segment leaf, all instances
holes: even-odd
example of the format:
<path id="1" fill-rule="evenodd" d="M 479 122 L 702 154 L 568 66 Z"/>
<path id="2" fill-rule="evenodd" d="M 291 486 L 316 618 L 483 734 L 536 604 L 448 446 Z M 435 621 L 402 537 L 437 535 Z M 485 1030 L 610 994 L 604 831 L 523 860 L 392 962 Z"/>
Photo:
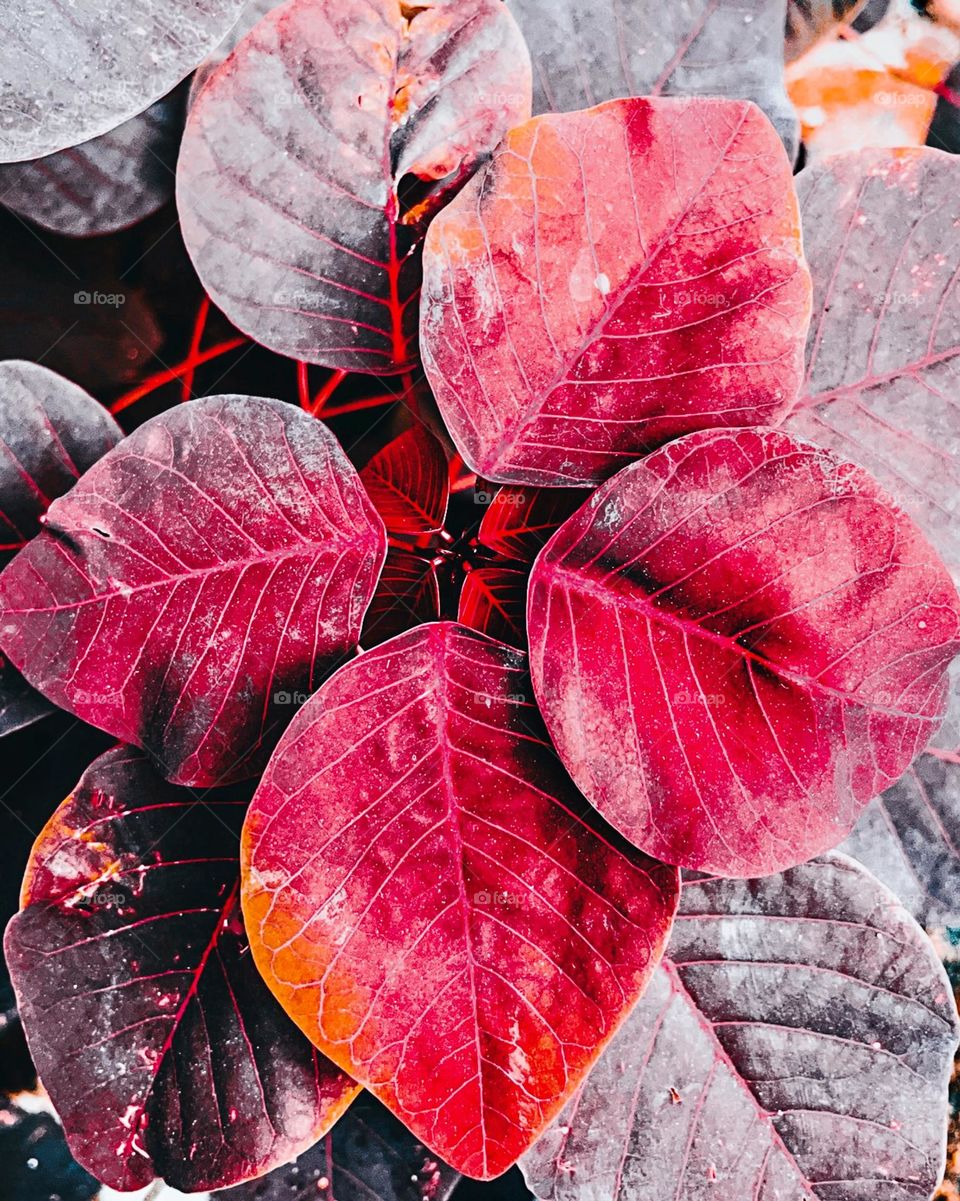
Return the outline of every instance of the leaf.
<path id="1" fill-rule="evenodd" d="M 960 415 L 954 399 L 960 380 L 960 329 L 956 237 L 960 222 L 954 202 L 960 185 L 960 162 L 937 151 L 913 148 L 892 156 L 882 149 L 837 156 L 802 172 L 798 179 L 808 257 L 815 284 L 814 316 L 808 345 L 806 378 L 800 406 L 785 425 L 791 432 L 830 449 L 869 470 L 920 525 L 960 581 Z"/>
<path id="2" fill-rule="evenodd" d="M 403 549 L 390 547 L 376 590 L 366 614 L 360 640 L 365 650 L 380 644 L 397 635 L 423 623 L 436 620 L 440 615 L 439 585 L 435 563 Z"/>
<path id="3" fill-rule="evenodd" d="M 508 127 L 530 116 L 530 65 L 522 37 L 501 0 L 431 0 L 411 8 L 397 0 L 293 0 L 262 19 L 197 95 L 188 121 L 178 169 L 178 202 L 185 241 L 205 287 L 230 320 L 263 344 L 285 355 L 339 369 L 394 375 L 415 365 L 421 245 L 427 220 L 494 147 Z"/>
<path id="4" fill-rule="evenodd" d="M 29 686 L 20 674 L 0 654 L 0 738 L 17 731 L 55 712 L 55 707 Z"/>
<path id="5" fill-rule="evenodd" d="M 0 199 L 5 207 L 53 232 L 75 236 L 113 233 L 150 216 L 173 197 L 174 171 L 182 126 L 183 96 L 177 93 L 162 99 L 118 127 L 80 145 L 32 161 L 0 165 Z"/>
<path id="6" fill-rule="evenodd" d="M 0 363 L 0 566 L 40 531 L 42 518 L 51 502 L 70 489 L 82 474 L 122 438 L 122 431 L 105 409 L 86 392 L 69 381 L 36 363 L 11 360 Z"/>
<path id="7" fill-rule="evenodd" d="M 867 0 L 787 0 L 786 45 L 786 61 L 791 62 L 798 58 L 817 42 L 839 29 L 842 24 L 852 22 L 857 15 L 867 4 Z"/>
<path id="8" fill-rule="evenodd" d="M 949 1075 L 959 1030 L 950 985 L 931 945 L 893 895 L 851 860 L 835 854 L 764 881 L 714 880 L 685 885 L 668 953 L 651 986 L 570 1106 L 522 1162 L 535 1195 L 553 1201 L 659 1201 L 672 1196 L 774 1201 L 916 1201 L 929 1196 L 943 1171 Z"/>
<path id="9" fill-rule="evenodd" d="M 747 425 L 775 421 L 792 401 L 801 377 L 802 344 L 809 303 L 809 280 L 803 264 L 789 162 L 767 121 L 753 106 L 737 100 L 616 100 L 585 112 L 540 117 L 510 132 L 487 166 L 435 220 L 427 236 L 421 338 L 425 369 L 457 448 L 476 472 L 497 482 L 565 486 L 596 483 L 630 461 L 684 432 L 716 425 Z"/>
<path id="10" fill-rule="evenodd" d="M 536 719 L 522 653 L 449 622 L 420 627 L 348 664 L 308 701 L 281 742 L 251 805 L 243 836 L 243 905 L 255 960 L 273 992 L 313 1042 L 383 1101 L 426 1146 L 457 1170 L 488 1180 L 510 1167 L 579 1082 L 649 978 L 665 940 L 676 900 L 677 874 L 631 848 L 594 815 L 559 767 Z"/>
<path id="11" fill-rule="evenodd" d="M 775 430 L 702 432 L 674 442 L 610 480 L 554 535 L 532 568 L 528 605 L 531 669 L 537 698 L 559 755 L 578 786 L 613 825 L 647 853 L 681 866 L 731 876 L 763 875 L 798 863 L 842 841 L 869 800 L 897 779 L 934 732 L 945 711 L 946 669 L 960 647 L 960 599 L 943 566 L 917 529 L 863 471 Z"/>
<path id="12" fill-rule="evenodd" d="M 459 605 L 458 621 L 464 625 L 510 645 L 525 649 L 527 641 L 525 615 L 527 584 L 527 571 L 500 565 L 479 566 L 468 573 L 464 580 Z"/>
<path id="13" fill-rule="evenodd" d="M 483 546 L 507 558 L 524 562 L 532 561 L 555 531 L 590 496 L 587 490 L 512 487 L 498 489 L 482 518 L 477 538 Z"/>
<path id="14" fill-rule="evenodd" d="M 296 1163 L 277 1169 L 263 1181 L 252 1182 L 216 1195 L 224 1201 L 366 1201 L 449 1201 L 460 1175 L 436 1159 L 374 1098 L 364 1091 L 325 1138 L 298 1158 Z"/>
<path id="15" fill-rule="evenodd" d="M 221 42 L 207 57 L 195 71 L 191 80 L 188 105 L 192 105 L 194 99 L 205 82 L 236 48 L 239 43 L 253 28 L 256 24 L 272 10 L 280 7 L 284 0 L 245 0 L 239 18 Z"/>
<path id="16" fill-rule="evenodd" d="M 918 757 L 898 782 L 872 801 L 841 849 L 873 871 L 897 896 L 918 921 L 927 926 L 955 926 L 960 916 L 960 753 L 930 749 Z"/>
<path id="17" fill-rule="evenodd" d="M 104 134 L 147 108 L 185 78 L 222 39 L 240 13 L 244 0 L 140 0 L 136 4 L 118 5 L 101 0 L 74 0 L 70 4 L 16 5 L 9 10 L 6 34 L 0 46 L 0 76 L 5 84 L 0 105 L 0 162 L 35 159 Z"/>
<path id="18" fill-rule="evenodd" d="M 48 699 L 108 732 L 148 750 L 168 778 L 180 784 L 211 785 L 254 776 L 265 761 L 290 715 L 288 694 L 307 693 L 353 649 L 386 552 L 383 527 L 335 439 L 321 423 L 288 405 L 262 398 L 208 397 L 179 407 L 146 423 L 89 470 L 72 492 L 51 505 L 44 530 L 0 575 L 0 639 L 4 653 Z"/>
<path id="19" fill-rule="evenodd" d="M 783 35 L 787 0 L 703 0 L 665 5 L 659 0 L 634 0 L 627 6 L 608 0 L 588 6 L 559 5 L 550 0 L 508 0 L 531 49 L 534 71 L 534 113 L 576 110 L 624 96 L 723 96 L 752 100 L 764 109 L 786 142 L 792 158 L 797 148 L 797 122 L 783 84 Z"/>
<path id="20" fill-rule="evenodd" d="M 121 438 L 123 433 L 106 411 L 87 392 L 38 364 L 15 361 L 0 362 L 0 567 L 39 530 L 49 503 L 72 487 L 81 474 Z M 0 654 L 0 738 L 49 715 L 55 708 L 33 689 L 4 657 Z"/>
<path id="21" fill-rule="evenodd" d="M 440 441 L 417 421 L 374 455 L 360 473 L 361 481 L 391 535 L 406 535 L 438 532 L 443 528 L 449 496 L 448 468 L 446 455 Z"/>
<path id="22" fill-rule="evenodd" d="M 354 1083 L 314 1052 L 273 1000 L 253 966 L 239 908 L 238 838 L 246 804 L 241 795 L 207 794 L 201 798 L 161 781 L 142 754 L 120 746 L 97 759 L 47 825 L 34 847 L 22 894 L 23 909 L 9 924 L 4 946 L 30 1048 L 78 1162 L 111 1187 L 131 1191 L 158 1177 L 187 1192 L 239 1182 L 282 1164 L 308 1147 L 336 1120 L 356 1093 Z"/>

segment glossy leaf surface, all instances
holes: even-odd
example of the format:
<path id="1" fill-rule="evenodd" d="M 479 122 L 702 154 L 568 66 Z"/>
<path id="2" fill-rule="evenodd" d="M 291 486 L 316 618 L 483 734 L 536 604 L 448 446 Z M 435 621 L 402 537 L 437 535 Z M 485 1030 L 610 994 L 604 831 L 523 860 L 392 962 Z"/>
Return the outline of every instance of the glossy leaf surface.
<path id="1" fill-rule="evenodd" d="M 443 527 L 449 495 L 448 465 L 446 455 L 440 441 L 418 422 L 390 442 L 367 463 L 359 474 L 366 491 L 383 520 L 389 534 L 408 535 L 437 532 Z"/>
<path id="2" fill-rule="evenodd" d="M 404 1128 L 398 1120 L 368 1093 L 363 1092 L 325 1138 L 298 1158 L 295 1163 L 273 1171 L 269 1177 L 216 1195 L 226 1201 L 337 1201 L 449 1201 L 461 1176 L 438 1160 Z"/>
<path id="3" fill-rule="evenodd" d="M 0 575 L 0 641 L 8 657 L 48 699 L 125 741 L 146 747 L 168 778 L 183 784 L 215 784 L 256 774 L 290 716 L 288 694 L 311 692 L 327 672 L 352 652 L 386 552 L 383 527 L 335 439 L 320 422 L 281 402 L 243 397 L 211 397 L 178 407 L 143 425 L 91 469 L 70 494 L 51 505 L 44 530 Z"/>
<path id="4" fill-rule="evenodd" d="M 361 645 L 366 649 L 380 644 L 399 634 L 425 622 L 435 621 L 440 615 L 440 594 L 436 567 L 434 563 L 404 549 L 391 547 L 388 551 L 376 590 L 365 617 L 361 637 Z"/>
<path id="5" fill-rule="evenodd" d="M 960 648 L 960 600 L 946 570 L 920 532 L 862 470 L 776 431 L 702 432 L 674 442 L 609 481 L 554 536 L 533 567 L 528 604 L 531 668 L 538 700 L 557 751 L 581 790 L 616 827 L 650 854 L 682 866 L 734 876 L 762 875 L 795 864 L 842 841 L 868 800 L 896 780 L 936 730 L 946 709 L 946 668 Z"/>
<path id="6" fill-rule="evenodd" d="M 511 131 L 489 163 L 431 225 L 426 244 L 421 336 L 424 366 L 457 449 L 476 472 L 497 482 L 566 486 L 596 483 L 663 442 L 697 428 L 773 423 L 793 400 L 801 378 L 810 283 L 801 255 L 798 218 L 788 160 L 771 126 L 752 104 L 726 100 L 616 100 L 584 112 L 540 117 Z"/>
<path id="7" fill-rule="evenodd" d="M 248 814 L 243 836 L 244 910 L 257 965 L 286 1010 L 319 1047 L 379 1097 L 425 1145 L 455 1168 L 478 1178 L 494 1177 L 509 1168 L 576 1086 L 648 980 L 662 949 L 676 901 L 677 874 L 630 847 L 592 813 L 558 764 L 538 725 L 522 653 L 449 622 L 420 627 L 355 660 L 324 685 L 301 710 L 271 761 Z"/>
<path id="8" fill-rule="evenodd" d="M 485 547 L 507 558 L 525 562 L 533 560 L 556 530 L 590 496 L 587 490 L 510 487 L 498 489 L 484 515 L 478 533 L 478 540 Z"/>
<path id="9" fill-rule="evenodd" d="M 753 100 L 764 109 L 794 152 L 797 142 L 796 119 L 785 92 L 783 80 L 783 43 L 786 0 L 689 0 L 665 5 L 658 0 L 633 0 L 629 5 L 603 0 L 588 6 L 555 4 L 549 0 L 507 0 L 530 45 L 534 71 L 534 112 L 571 111 L 623 96 L 723 96 Z"/>
<path id="10" fill-rule="evenodd" d="M 574 1101 L 523 1162 L 535 1195 L 550 1201 L 659 1201 L 671 1197 L 756 1201 L 915 1201 L 929 1197 L 943 1168 L 947 1111 L 946 1088 L 959 1031 L 950 984 L 931 946 L 895 897 L 853 861 L 835 854 L 762 881 L 686 883 L 667 956 L 653 983 Z"/>
<path id="11" fill-rule="evenodd" d="M 0 103 L 0 162 L 31 160 L 86 141 L 114 128 L 148 107 L 184 79 L 223 38 L 241 11 L 243 0 L 137 0 L 136 4 L 118 5 L 109 0 L 74 0 L 69 4 L 11 4 L 0 50 L 0 77 L 6 82 Z"/>
<path id="12" fill-rule="evenodd" d="M 904 149 L 893 155 L 883 150 L 865 150 L 830 158 L 798 175 L 807 253 L 815 285 L 814 312 L 808 344 L 806 376 L 799 410 L 789 418 L 786 428 L 857 463 L 872 473 L 924 530 L 960 580 L 960 413 L 955 398 L 960 382 L 960 296 L 956 248 L 960 224 L 955 202 L 960 183 L 960 161 L 933 149 Z"/>
<path id="13" fill-rule="evenodd" d="M 498 142 L 507 128 L 530 116 L 530 62 L 518 28 L 501 0 L 431 0 L 412 9 L 396 0 L 291 0 L 262 19 L 199 92 L 191 110 L 178 169 L 178 202 L 185 240 L 207 291 L 233 322 L 264 345 L 292 357 L 344 369 L 392 375 L 415 364 L 421 244 L 428 219 Z"/>
<path id="14" fill-rule="evenodd" d="M 527 571 L 504 565 L 484 565 L 476 568 L 467 574 L 462 587 L 459 605 L 458 619 L 462 624 L 513 646 L 526 648 L 526 624 L 525 617 L 527 586 Z"/>
<path id="15" fill-rule="evenodd" d="M 32 1053 L 79 1162 L 101 1180 L 123 1191 L 143 1186 L 158 1175 L 185 1192 L 241 1181 L 278 1165 L 306 1149 L 337 1118 L 355 1094 L 353 1082 L 315 1052 L 272 998 L 252 963 L 240 913 L 238 839 L 246 800 L 217 793 L 202 798 L 161 781 L 143 754 L 121 746 L 97 759 L 45 828 L 34 848 L 23 890 L 23 910 L 9 925 L 4 947 Z"/>
<path id="16" fill-rule="evenodd" d="M 176 93 L 162 99 L 118 127 L 80 145 L 29 162 L 0 165 L 0 204 L 47 229 L 72 236 L 100 235 L 123 229 L 155 212 L 173 196 L 175 166 L 183 120 L 183 95 Z"/>

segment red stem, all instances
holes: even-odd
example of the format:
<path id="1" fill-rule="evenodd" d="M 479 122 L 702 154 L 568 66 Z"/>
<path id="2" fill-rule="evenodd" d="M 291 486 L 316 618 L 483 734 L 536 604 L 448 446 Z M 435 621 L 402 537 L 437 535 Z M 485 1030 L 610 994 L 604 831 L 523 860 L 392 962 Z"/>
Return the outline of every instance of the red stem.
<path id="1" fill-rule="evenodd" d="M 188 372 L 196 367 L 221 356 L 243 345 L 249 340 L 245 337 L 239 336 L 211 347 L 176 367 L 165 369 L 150 376 L 142 383 L 132 390 L 123 395 L 109 406 L 109 412 L 116 414 L 130 407 L 140 399 L 168 383 L 180 379 Z"/>
<path id="2" fill-rule="evenodd" d="M 209 314 L 210 302 L 209 297 L 205 294 L 198 309 L 186 362 L 189 366 L 188 372 L 184 375 L 181 390 L 181 402 L 188 401 L 192 397 L 196 363 Z"/>

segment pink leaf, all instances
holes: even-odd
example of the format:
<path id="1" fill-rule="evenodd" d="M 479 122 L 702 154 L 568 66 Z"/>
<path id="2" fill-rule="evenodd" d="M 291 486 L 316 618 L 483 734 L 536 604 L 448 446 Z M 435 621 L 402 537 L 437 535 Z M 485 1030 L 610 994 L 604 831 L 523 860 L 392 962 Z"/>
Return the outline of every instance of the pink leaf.
<path id="1" fill-rule="evenodd" d="M 389 534 L 406 535 L 437 532 L 443 528 L 449 496 L 448 464 L 445 452 L 438 439 L 418 422 L 390 442 L 367 463 L 360 473 L 360 477 Z"/>
<path id="2" fill-rule="evenodd" d="M 202 800 L 159 779 L 142 753 L 121 746 L 96 760 L 42 832 L 34 848 L 22 895 L 23 910 L 9 924 L 4 947 L 31 1050 L 78 1161 L 109 1186 L 128 1191 L 159 1177 L 190 1193 L 237 1182 L 284 1163 L 316 1141 L 357 1094 L 353 1082 L 315 1052 L 273 1000 L 251 961 L 239 907 L 238 835 L 246 805 L 242 795 L 206 794 Z"/>
<path id="3" fill-rule="evenodd" d="M 48 699 L 119 738 L 146 748 L 173 782 L 210 785 L 257 774 L 290 716 L 289 694 L 311 692 L 327 672 L 352 652 L 386 552 L 383 527 L 337 442 L 320 422 L 278 401 L 231 396 L 204 398 L 163 414 L 144 425 L 91 468 L 71 492 L 50 506 L 44 531 L 0 574 L 0 641 L 7 656 Z"/>
<path id="4" fill-rule="evenodd" d="M 533 567 L 528 604 L 531 667 L 536 693 L 557 750 L 581 790 L 622 833 L 648 853 L 678 865 L 734 876 L 760 875 L 796 864 L 840 842 L 870 799 L 900 776 L 943 719 L 947 665 L 960 648 L 960 600 L 947 572 L 918 530 L 863 471 L 775 430 L 698 433 L 672 443 L 611 479 L 550 541 Z"/>
<path id="5" fill-rule="evenodd" d="M 285 1009 L 320 1048 L 380 1098 L 428 1148 L 458 1170 L 486 1179 L 504 1172 L 528 1146 L 582 1078 L 644 987 L 659 957 L 677 899 L 677 873 L 634 850 L 598 819 L 571 785 L 544 739 L 530 695 L 523 653 L 450 623 L 423 626 L 363 655 L 336 674 L 301 710 L 272 760 L 248 814 L 243 836 L 244 910 L 256 964 Z"/>
<path id="6" fill-rule="evenodd" d="M 810 285 L 801 252 L 798 216 L 789 163 L 773 128 L 751 103 L 723 100 L 616 100 L 584 112 L 540 117 L 511 131 L 490 162 L 433 222 L 426 241 L 421 336 L 425 370 L 458 450 L 477 473 L 499 482 L 566 486 L 595 483 L 670 438 L 699 428 L 773 422 L 794 399 L 801 377 Z"/>
<path id="7" fill-rule="evenodd" d="M 676 1197 L 745 1201 L 916 1201 L 929 1196 L 943 1172 L 949 1074 L 959 1033 L 951 986 L 929 942 L 893 895 L 850 859 L 835 854 L 762 881 L 715 880 L 685 885 L 668 952 L 650 987 L 569 1107 L 523 1161 L 525 1175 L 537 1196 L 555 1201 L 667 1201 Z"/>
<path id="8" fill-rule="evenodd" d="M 413 9 L 396 0 L 293 0 L 267 14 L 202 88 L 191 109 L 178 167 L 177 193 L 184 238 L 206 289 L 232 322 L 267 347 L 301 360 L 376 374 L 397 374 L 415 364 L 421 245 L 428 218 L 476 168 L 511 125 L 530 116 L 530 64 L 520 32 L 501 0 L 437 0 Z"/>
<path id="9" fill-rule="evenodd" d="M 789 418 L 786 429 L 832 450 L 869 470 L 920 525 L 960 581 L 960 411 L 955 400 L 960 380 L 960 290 L 953 247 L 960 231 L 955 199 L 960 188 L 960 161 L 933 149 L 869 150 L 834 156 L 802 172 L 798 178 L 807 253 L 814 281 L 814 316 L 808 341 L 806 378 L 799 410 Z"/>

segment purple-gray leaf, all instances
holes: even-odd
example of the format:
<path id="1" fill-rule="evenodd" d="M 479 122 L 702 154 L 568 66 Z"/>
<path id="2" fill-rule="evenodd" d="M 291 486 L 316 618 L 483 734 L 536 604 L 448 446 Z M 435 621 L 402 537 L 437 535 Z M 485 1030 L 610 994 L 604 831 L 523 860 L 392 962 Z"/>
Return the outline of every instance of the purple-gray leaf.
<path id="1" fill-rule="evenodd" d="M 932 946 L 894 897 L 859 864 L 833 853 L 777 876 L 743 881 L 711 879 L 686 883 L 667 956 L 649 989 L 573 1100 L 524 1160 L 524 1171 L 536 1196 L 555 1201 L 924 1201 L 941 1176 L 945 1153 L 948 1079 L 958 1038 L 957 1014 L 949 982 Z"/>

